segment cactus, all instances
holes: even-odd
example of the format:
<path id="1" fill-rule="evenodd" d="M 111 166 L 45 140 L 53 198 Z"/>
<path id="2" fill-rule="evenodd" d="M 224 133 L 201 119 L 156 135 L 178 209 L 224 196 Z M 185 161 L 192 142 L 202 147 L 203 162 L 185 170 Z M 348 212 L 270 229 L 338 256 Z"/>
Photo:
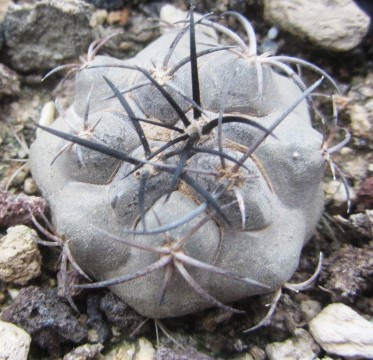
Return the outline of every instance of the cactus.
<path id="1" fill-rule="evenodd" d="M 184 23 L 163 35 L 133 58 L 125 61 L 93 54 L 83 66 L 66 66 L 71 71 L 76 70 L 74 104 L 49 127 L 38 125 L 42 130 L 31 148 L 30 158 L 33 176 L 50 205 L 53 225 L 66 241 L 65 247 L 76 265 L 97 282 L 83 284 L 81 288 L 108 287 L 141 314 L 154 318 L 180 316 L 213 306 L 232 312 L 240 312 L 227 304 L 240 299 L 277 290 L 291 278 L 297 267 L 302 247 L 310 238 L 323 210 L 323 195 L 321 184 L 327 162 L 332 164 L 327 146 L 331 146 L 313 126 L 319 114 L 314 108 L 311 95 L 325 78 L 335 87 L 333 80 L 316 66 L 294 57 L 257 55 L 255 34 L 249 22 L 240 14 L 228 12 L 242 23 L 249 40 L 248 45 L 234 32 L 205 16 L 195 18 L 192 9 Z M 293 64 L 310 68 L 323 77 L 308 88 L 292 68 Z M 221 45 L 210 29 L 230 40 L 231 45 Z"/>

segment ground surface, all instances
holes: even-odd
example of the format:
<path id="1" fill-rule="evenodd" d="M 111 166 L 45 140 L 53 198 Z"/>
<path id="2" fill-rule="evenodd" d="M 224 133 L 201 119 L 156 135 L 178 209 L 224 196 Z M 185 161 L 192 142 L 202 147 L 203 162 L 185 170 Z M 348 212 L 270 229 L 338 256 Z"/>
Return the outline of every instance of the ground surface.
<path id="1" fill-rule="evenodd" d="M 321 50 L 281 32 L 275 41 L 279 48 L 278 53 L 300 57 L 315 63 L 331 74 L 341 86 L 342 92 L 337 98 L 340 125 L 351 128 L 353 137 L 347 147 L 334 157 L 349 183 L 352 200 L 351 212 L 347 215 L 343 192 L 336 186 L 327 185 L 328 193 L 324 215 L 313 238 L 304 249 L 298 270 L 294 276 L 293 282 L 302 281 L 308 278 L 316 268 L 319 251 L 323 252 L 325 258 L 322 272 L 311 290 L 298 293 L 285 290 L 275 312 L 267 326 L 247 334 L 242 332 L 261 320 L 266 311 L 264 305 L 271 302 L 271 296 L 251 298 L 236 305 L 247 311 L 245 315 L 229 315 L 214 309 L 176 319 L 161 321 L 175 340 L 183 345 L 184 349 L 178 349 L 178 345 L 160 331 L 158 359 L 181 359 L 182 353 L 188 358 L 234 358 L 250 354 L 253 359 L 265 359 L 264 350 L 267 344 L 290 338 L 298 326 L 307 329 L 307 323 L 315 312 L 333 302 L 343 302 L 369 319 L 373 316 L 372 260 L 373 256 L 373 135 L 373 74 L 372 63 L 373 47 L 372 36 L 366 38 L 358 48 L 343 54 L 336 54 Z M 56 297 L 57 287 L 58 255 L 49 249 L 41 247 L 43 258 L 42 274 L 24 285 L 0 282 L 0 311 L 14 304 L 14 298 L 20 291 L 24 300 L 7 315 L 30 333 L 34 334 L 30 357 L 36 359 L 44 357 L 61 357 L 79 345 L 87 343 L 104 343 L 102 354 L 106 354 L 118 343 L 124 339 L 132 341 L 145 336 L 156 348 L 157 342 L 153 321 L 149 319 L 141 328 L 137 328 L 144 320 L 106 290 L 81 293 L 74 299 L 81 313 L 77 316 L 62 298 Z M 15 139 L 14 132 L 29 145 L 34 138 L 35 128 L 34 123 L 38 121 L 43 105 L 58 95 L 68 103 L 69 83 L 61 90 L 59 86 L 59 78 L 52 78 L 49 82 L 39 83 L 40 73 L 19 73 L 22 89 L 14 96 L 5 96 L 0 99 L 0 175 L 1 185 L 4 189 L 12 175 L 22 164 L 11 159 L 27 159 L 27 152 Z M 259 41 L 264 39 L 270 26 L 265 23 L 261 15 L 262 8 L 255 2 L 242 3 L 232 1 L 233 6 L 246 11 L 257 32 Z M 18 194 L 37 195 L 27 167 L 13 179 L 9 189 L 10 193 Z M 206 12 L 210 7 L 207 0 L 197 7 L 199 11 Z M 144 43 L 132 43 L 126 51 L 138 50 Z M 125 8 L 130 19 L 142 11 Z M 9 222 L 2 224 L 0 236 L 6 233 Z M 325 183 L 330 184 L 331 174 L 327 172 Z M 370 122 L 370 127 L 361 126 L 359 121 Z M 55 324 L 46 324 L 48 318 L 55 318 Z M 31 319 L 30 309 L 38 313 Z M 364 112 L 359 118 L 356 111 Z M 120 49 L 108 49 L 113 53 Z M 43 316 L 42 308 L 48 313 Z M 91 354 L 99 351 L 91 349 Z M 322 349 L 318 356 L 323 357 Z M 87 355 L 84 359 L 94 358 Z"/>

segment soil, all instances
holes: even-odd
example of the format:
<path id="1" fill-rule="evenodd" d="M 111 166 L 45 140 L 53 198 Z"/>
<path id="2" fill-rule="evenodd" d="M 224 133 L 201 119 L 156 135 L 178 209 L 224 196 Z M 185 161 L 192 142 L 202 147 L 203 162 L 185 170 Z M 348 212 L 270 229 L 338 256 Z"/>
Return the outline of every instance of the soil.
<path id="1" fill-rule="evenodd" d="M 58 289 L 58 253 L 49 248 L 40 247 L 43 257 L 43 274 L 24 286 L 0 282 L 0 308 L 2 319 L 13 322 L 26 329 L 32 336 L 30 359 L 61 358 L 79 345 L 103 343 L 102 354 L 108 353 L 113 346 L 123 340 L 134 341 L 140 337 L 146 337 L 157 349 L 157 359 L 232 359 L 248 353 L 255 359 L 265 359 L 265 348 L 267 344 L 284 340 L 291 337 L 297 327 L 307 327 L 311 312 L 305 310 L 306 304 L 311 304 L 320 309 L 334 302 L 342 302 L 369 318 L 373 318 L 373 164 L 372 160 L 373 138 L 369 131 L 360 130 L 355 133 L 346 148 L 336 154 L 333 158 L 349 184 L 352 204 L 347 214 L 347 205 L 335 193 L 328 194 L 324 214 L 314 236 L 304 248 L 298 269 L 291 282 L 301 282 L 310 277 L 316 269 L 320 251 L 325 255 L 321 274 L 310 289 L 297 293 L 284 289 L 274 314 L 266 325 L 255 331 L 247 333 L 242 332 L 260 321 L 265 316 L 267 309 L 264 305 L 271 302 L 273 295 L 257 296 L 234 305 L 246 311 L 245 315 L 238 314 L 232 315 L 213 309 L 175 319 L 162 320 L 160 327 L 165 327 L 172 337 L 165 336 L 161 330 L 158 341 L 152 320 L 145 320 L 107 290 L 81 292 L 74 297 L 79 313 L 75 313 L 63 296 L 63 289 Z M 35 137 L 35 124 L 39 119 L 43 105 L 59 96 L 62 102 L 68 103 L 72 85 L 68 82 L 61 88 L 61 78 L 55 77 L 46 82 L 39 83 L 41 73 L 17 73 L 21 84 L 19 93 L 0 97 L 0 176 L 1 186 L 4 190 L 12 176 L 27 159 L 27 148 L 19 143 L 18 138 L 29 146 Z M 340 126 L 354 129 L 353 114 L 357 106 L 365 108 L 373 127 L 372 110 L 368 106 L 373 97 L 373 33 L 372 29 L 358 48 L 346 53 L 333 53 L 318 49 L 281 31 L 275 41 L 279 53 L 302 58 L 314 63 L 328 72 L 342 88 L 337 98 Z M 229 1 L 229 6 L 247 14 L 256 30 L 259 42 L 265 39 L 270 26 L 263 19 L 260 1 Z M 39 195 L 33 187 L 30 172 L 26 165 L 14 178 L 7 191 L 7 201 L 0 200 L 0 214 L 6 204 L 12 209 L 12 194 Z M 152 13 L 158 4 L 133 5 L 126 7 L 129 17 Z M 6 228 L 17 223 L 30 224 L 30 219 L 15 212 L 13 218 L 1 224 L 0 236 L 6 233 Z M 209 1 L 199 2 L 197 10 L 203 13 L 210 11 Z M 325 184 L 332 180 L 331 171 L 326 171 Z M 316 79 L 314 74 L 306 72 L 304 76 L 308 80 Z M 221 1 L 214 8 L 223 9 L 227 2 Z M 122 51 L 114 47 L 103 51 L 114 53 Z M 81 359 L 95 358 L 100 359 L 100 355 L 94 354 Z M 147 43 L 135 44 L 136 51 Z M 230 26 L 237 27 L 238 33 L 242 31 L 234 21 Z M 180 1 L 175 0 L 176 5 L 187 6 Z M 328 354 L 333 360 L 340 357 Z M 105 1 L 97 2 L 105 7 Z M 323 357 L 322 349 L 318 356 Z M 184 345 L 181 350 L 178 343 Z"/>

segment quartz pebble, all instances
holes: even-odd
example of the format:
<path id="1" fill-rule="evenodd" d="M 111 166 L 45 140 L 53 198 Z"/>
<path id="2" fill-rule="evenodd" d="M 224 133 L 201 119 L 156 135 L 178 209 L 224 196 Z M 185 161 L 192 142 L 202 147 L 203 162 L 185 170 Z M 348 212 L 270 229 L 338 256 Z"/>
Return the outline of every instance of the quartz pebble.
<path id="1" fill-rule="evenodd" d="M 341 303 L 335 303 L 328 306 L 317 316 L 309 323 L 309 328 L 312 335 L 318 344 L 328 353 L 345 357 L 354 357 L 354 359 L 362 359 L 373 358 L 373 324 L 365 319 L 349 307 Z"/>

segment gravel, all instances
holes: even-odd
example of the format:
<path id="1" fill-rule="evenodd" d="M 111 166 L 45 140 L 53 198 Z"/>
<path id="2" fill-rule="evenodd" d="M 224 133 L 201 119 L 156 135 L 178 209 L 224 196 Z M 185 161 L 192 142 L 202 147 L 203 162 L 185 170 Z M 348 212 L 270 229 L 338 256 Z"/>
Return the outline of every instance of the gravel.
<path id="1" fill-rule="evenodd" d="M 342 92 L 336 99 L 340 125 L 353 131 L 353 139 L 342 153 L 336 153 L 333 158 L 346 177 L 350 187 L 356 195 L 352 204 L 351 213 L 346 214 L 346 206 L 332 196 L 326 205 L 324 216 L 313 238 L 304 249 L 297 272 L 292 281 L 303 281 L 311 275 L 316 267 L 319 251 L 323 251 L 325 260 L 321 275 L 312 289 L 296 294 L 285 289 L 274 314 L 266 326 L 246 335 L 242 332 L 264 317 L 273 296 L 255 297 L 251 301 L 238 304 L 247 313 L 227 316 L 215 309 L 173 319 L 166 319 L 162 323 L 168 335 L 159 330 L 159 348 L 152 319 L 147 321 L 107 290 L 88 292 L 76 291 L 73 296 L 81 314 L 75 313 L 63 298 L 58 297 L 57 281 L 58 253 L 39 246 L 43 259 L 41 274 L 24 285 L 0 281 L 0 309 L 2 322 L 10 322 L 23 329 L 24 346 L 10 351 L 12 357 L 24 350 L 23 358 L 35 359 L 58 357 L 67 359 L 101 359 L 126 339 L 127 350 L 136 351 L 140 339 L 150 342 L 157 359 L 244 359 L 264 360 L 272 344 L 293 346 L 305 336 L 308 340 L 307 354 L 318 354 L 309 336 L 309 332 L 323 350 L 319 357 L 337 360 L 348 353 L 358 357 L 371 357 L 372 339 L 367 336 L 373 333 L 370 320 L 373 315 L 371 296 L 373 224 L 373 211 L 371 197 L 371 180 L 373 176 L 372 97 L 372 82 L 371 57 L 373 46 L 372 36 L 363 38 L 369 19 L 362 13 L 352 20 L 351 11 L 347 22 L 340 11 L 334 12 L 333 27 L 335 22 L 349 24 L 345 29 L 335 28 L 326 42 L 312 39 L 312 34 L 297 30 L 295 34 L 289 21 L 278 33 L 271 48 L 307 59 L 325 68 L 341 86 Z M 36 1 L 32 5 L 19 2 L 17 6 L 12 5 L 0 32 L 0 45 L 5 34 L 5 40 L 0 48 L 0 60 L 10 75 L 6 93 L 0 96 L 0 180 L 3 187 L 0 193 L 0 237 L 4 237 L 10 227 L 21 225 L 33 227 L 29 211 L 30 205 L 36 216 L 40 210 L 47 215 L 47 204 L 34 189 L 27 170 L 11 183 L 7 192 L 4 187 L 19 165 L 10 159 L 17 158 L 27 159 L 27 151 L 14 139 L 13 130 L 30 145 L 35 135 L 34 122 L 38 121 L 44 104 L 58 97 L 68 106 L 71 83 L 67 80 L 64 87 L 59 86 L 58 74 L 42 84 L 37 80 L 51 67 L 77 60 L 80 55 L 86 54 L 88 43 L 99 34 L 107 35 L 118 30 L 121 34 L 102 49 L 102 53 L 113 53 L 121 58 L 144 47 L 145 43 L 159 34 L 159 30 L 149 30 L 142 42 L 136 42 L 136 28 L 148 14 L 128 4 L 118 10 L 129 16 L 123 28 L 117 23 L 110 25 L 106 22 L 110 12 L 109 1 L 102 5 L 108 9 L 89 25 L 95 6 L 74 0 L 78 12 L 66 14 L 65 1 Z M 254 24 L 259 42 L 267 38 L 274 21 L 265 20 L 261 1 L 224 1 L 205 1 L 197 5 L 200 11 L 207 12 L 213 7 L 221 9 L 232 8 L 247 10 L 246 15 Z M 330 329 L 331 338 L 324 338 L 322 330 L 335 323 L 339 326 Z M 339 39 L 352 24 L 357 29 L 344 36 L 342 50 Z M 310 32 L 320 33 L 324 28 L 314 21 Z M 229 18 L 228 23 L 242 33 L 238 23 Z M 143 9 L 159 9 L 159 3 L 151 3 Z M 311 83 L 313 75 L 306 71 L 301 75 Z M 318 12 L 316 21 L 329 12 Z M 310 20 L 315 21 L 310 12 L 304 12 Z M 184 346 L 181 350 L 171 337 Z M 39 14 L 50 14 L 37 21 Z M 320 2 L 312 1 L 309 6 L 316 6 Z M 342 132 L 336 135 L 336 141 L 342 137 Z M 65 24 L 67 30 L 61 30 L 61 24 Z M 27 197 L 25 189 L 34 196 Z M 56 40 L 47 37 L 53 33 Z M 20 25 L 25 23 L 26 33 Z M 280 5 L 283 1 L 271 1 Z M 0 350 L 8 349 L 0 344 Z M 0 335 L 0 340 L 9 337 Z M 331 180 L 330 173 L 326 182 Z M 370 3 L 362 0 L 358 3 Z"/>

